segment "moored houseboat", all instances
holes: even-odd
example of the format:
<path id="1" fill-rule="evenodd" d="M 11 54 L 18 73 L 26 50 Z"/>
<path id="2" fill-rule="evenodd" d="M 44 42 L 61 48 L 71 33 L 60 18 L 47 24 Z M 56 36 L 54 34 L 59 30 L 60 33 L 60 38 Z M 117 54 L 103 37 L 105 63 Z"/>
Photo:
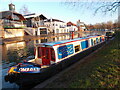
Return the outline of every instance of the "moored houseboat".
<path id="1" fill-rule="evenodd" d="M 73 63 L 78 61 L 81 58 L 86 55 L 87 55 L 96 49 L 97 49 L 96 46 L 99 46 L 99 48 L 101 44 L 105 42 L 105 36 L 103 35 L 94 35 L 96 36 L 91 36 L 80 38 L 78 38 L 70 40 L 58 41 L 59 42 L 44 43 L 36 44 L 35 49 L 35 59 L 34 59 L 27 61 L 22 62 L 24 63 L 20 63 L 17 65 L 9 68 L 8 75 L 5 76 L 5 80 L 8 81 L 17 83 L 19 85 L 29 85 L 35 83 L 41 82 L 50 77 L 61 71 L 63 69 L 67 67 Z"/>

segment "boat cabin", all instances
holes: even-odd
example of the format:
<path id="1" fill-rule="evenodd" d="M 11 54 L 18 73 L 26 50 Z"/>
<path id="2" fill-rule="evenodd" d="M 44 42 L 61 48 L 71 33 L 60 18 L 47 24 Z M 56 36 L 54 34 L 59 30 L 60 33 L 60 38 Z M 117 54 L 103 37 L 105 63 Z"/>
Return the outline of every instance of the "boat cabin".
<path id="1" fill-rule="evenodd" d="M 72 56 L 85 50 L 102 42 L 105 40 L 105 36 L 101 36 L 103 35 L 99 36 L 92 36 L 80 38 L 73 39 L 71 40 L 67 40 L 55 42 L 47 43 L 36 44 L 35 51 L 35 59 L 34 63 L 40 64 L 43 65 L 48 65 L 60 62 L 61 61 Z"/>

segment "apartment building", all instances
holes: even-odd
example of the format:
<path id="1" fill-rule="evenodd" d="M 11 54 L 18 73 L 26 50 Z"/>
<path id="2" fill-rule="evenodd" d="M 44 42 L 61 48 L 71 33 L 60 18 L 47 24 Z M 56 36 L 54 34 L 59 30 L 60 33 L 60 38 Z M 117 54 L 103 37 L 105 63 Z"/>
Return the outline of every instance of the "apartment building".
<path id="1" fill-rule="evenodd" d="M 49 28 L 50 32 L 54 34 L 59 33 L 67 33 L 68 31 L 66 28 L 67 26 L 65 22 L 57 19 L 51 19 L 53 18 L 46 20 L 44 23 L 45 26 Z"/>

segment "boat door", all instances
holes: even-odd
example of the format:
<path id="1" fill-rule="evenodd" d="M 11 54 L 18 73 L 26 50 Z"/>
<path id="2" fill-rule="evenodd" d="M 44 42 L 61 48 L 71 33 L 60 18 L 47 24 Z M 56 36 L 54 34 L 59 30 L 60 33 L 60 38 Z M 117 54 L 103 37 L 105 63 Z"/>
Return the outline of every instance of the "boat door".
<path id="1" fill-rule="evenodd" d="M 42 53 L 41 59 L 42 57 L 42 64 L 45 65 L 49 65 L 50 63 L 50 48 L 42 47 L 41 48 L 41 53 L 42 51 L 41 55 Z"/>

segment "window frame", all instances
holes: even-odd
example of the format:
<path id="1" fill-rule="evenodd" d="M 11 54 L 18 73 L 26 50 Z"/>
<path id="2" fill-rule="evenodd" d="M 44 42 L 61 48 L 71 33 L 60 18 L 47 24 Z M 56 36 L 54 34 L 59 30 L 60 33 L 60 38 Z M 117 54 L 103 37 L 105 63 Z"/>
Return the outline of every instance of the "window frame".
<path id="1" fill-rule="evenodd" d="M 80 45 L 76 45 L 76 46 L 74 46 L 75 52 L 76 53 L 80 51 Z M 77 49 L 79 49 L 78 51 Z M 76 48 L 77 47 L 77 49 Z M 77 51 L 76 50 L 77 50 Z"/>

